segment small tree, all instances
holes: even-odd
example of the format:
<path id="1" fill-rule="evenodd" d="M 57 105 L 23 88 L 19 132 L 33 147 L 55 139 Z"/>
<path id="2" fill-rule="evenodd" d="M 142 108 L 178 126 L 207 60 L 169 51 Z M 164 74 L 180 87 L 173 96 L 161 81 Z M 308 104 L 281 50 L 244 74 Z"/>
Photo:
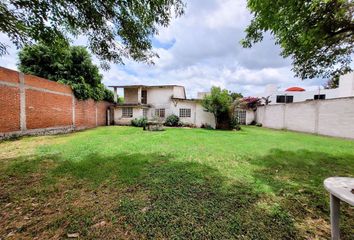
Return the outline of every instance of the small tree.
<path id="1" fill-rule="evenodd" d="M 211 90 L 210 94 L 206 95 L 202 101 L 202 106 L 206 109 L 204 110 L 211 113 L 214 115 L 216 123 L 216 128 L 218 129 L 222 129 L 229 128 L 229 113 L 232 102 L 232 98 L 229 94 L 229 92 L 225 89 L 223 90 L 219 87 L 212 87 Z"/>

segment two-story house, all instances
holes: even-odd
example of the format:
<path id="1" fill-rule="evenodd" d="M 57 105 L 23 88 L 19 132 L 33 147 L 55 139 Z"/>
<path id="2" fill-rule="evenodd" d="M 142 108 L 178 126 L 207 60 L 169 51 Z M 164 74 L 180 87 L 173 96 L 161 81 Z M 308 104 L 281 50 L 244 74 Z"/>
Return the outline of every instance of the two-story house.
<path id="1" fill-rule="evenodd" d="M 132 119 L 144 117 L 151 119 L 157 118 L 164 119 L 170 115 L 174 114 L 180 117 L 180 121 L 184 123 L 193 124 L 199 127 L 203 124 L 208 124 L 215 127 L 215 120 L 213 115 L 205 111 L 201 104 L 201 99 L 187 99 L 184 86 L 172 85 L 146 86 L 147 85 L 128 85 L 126 86 L 111 86 L 114 90 L 115 101 L 117 102 L 118 96 L 117 92 L 118 88 L 123 89 L 124 99 L 124 103 L 116 103 L 113 108 L 113 116 L 114 124 L 119 125 L 129 125 Z"/>

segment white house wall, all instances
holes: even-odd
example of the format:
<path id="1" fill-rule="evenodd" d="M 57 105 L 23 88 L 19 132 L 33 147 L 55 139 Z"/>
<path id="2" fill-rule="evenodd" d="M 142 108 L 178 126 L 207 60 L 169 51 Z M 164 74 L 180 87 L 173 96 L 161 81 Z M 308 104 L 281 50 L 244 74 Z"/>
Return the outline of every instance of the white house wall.
<path id="1" fill-rule="evenodd" d="M 173 89 L 173 96 L 176 98 L 186 98 L 185 94 L 185 90 L 184 87 L 178 86 L 174 86 Z"/>
<path id="2" fill-rule="evenodd" d="M 311 91 L 297 92 L 283 91 L 279 91 L 271 95 L 270 99 L 271 101 L 271 105 L 276 104 L 280 104 L 275 102 L 278 95 L 284 95 L 291 96 L 295 97 L 293 99 L 294 102 L 303 102 L 309 100 L 314 100 L 314 95 L 320 94 L 324 94 L 326 95 L 326 99 L 337 98 L 339 94 L 339 89 L 322 89 L 319 91 Z"/>
<path id="3" fill-rule="evenodd" d="M 161 88 L 155 87 L 153 88 L 148 88 L 147 91 L 147 103 L 151 105 L 152 105 L 153 108 L 164 108 L 168 109 L 170 106 L 171 98 L 173 94 L 173 87 L 169 87 L 167 88 L 165 87 Z"/>
<path id="4" fill-rule="evenodd" d="M 341 97 L 354 96 L 354 73 L 348 73 L 348 74 L 341 76 L 339 80 L 339 84 L 338 91 L 339 89 L 338 96 Z"/>
<path id="5" fill-rule="evenodd" d="M 171 102 L 171 114 L 175 114 L 175 115 L 179 116 L 179 109 L 186 108 L 191 109 L 191 117 L 180 117 L 180 121 L 184 123 L 193 124 L 197 125 L 196 124 L 196 102 L 190 101 L 178 101 L 177 104 Z"/>
<path id="6" fill-rule="evenodd" d="M 134 107 L 133 110 L 133 117 L 131 118 L 122 117 L 122 108 L 115 108 L 114 111 L 114 123 L 118 125 L 130 125 L 132 120 L 136 118 L 140 118 L 143 117 L 143 112 L 142 108 L 138 108 Z"/>
<path id="7" fill-rule="evenodd" d="M 270 105 L 277 104 L 283 104 L 281 103 L 276 103 L 276 99 L 278 95 L 282 95 L 293 96 L 293 102 L 303 102 L 307 100 L 314 100 L 314 95 L 325 94 L 326 99 L 331 99 L 347 97 L 354 97 L 354 73 L 349 73 L 344 75 L 340 76 L 338 88 L 332 89 L 322 89 L 307 91 L 298 92 L 294 91 L 278 91 L 275 85 L 271 84 L 266 86 L 265 92 L 257 95 L 259 97 L 266 97 L 270 96 L 271 101 Z"/>

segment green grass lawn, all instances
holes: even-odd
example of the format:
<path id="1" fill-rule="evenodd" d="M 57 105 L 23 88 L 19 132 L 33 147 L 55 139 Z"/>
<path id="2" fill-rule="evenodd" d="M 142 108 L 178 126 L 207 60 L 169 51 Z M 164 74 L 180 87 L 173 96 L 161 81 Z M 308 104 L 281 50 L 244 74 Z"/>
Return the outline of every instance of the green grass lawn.
<path id="1" fill-rule="evenodd" d="M 27 137 L 20 140 L 0 142 L 0 239 L 64 239 L 70 234 L 78 233 L 81 239 L 292 239 L 330 239 L 329 210 L 329 197 L 323 186 L 323 179 L 332 176 L 354 176 L 354 141 L 331 138 L 245 126 L 240 132 L 196 129 L 168 129 L 162 132 L 144 132 L 141 128 L 123 127 L 102 127 L 96 129 L 65 135 L 34 137 Z M 343 203 L 341 225 L 342 239 L 351 239 L 354 235 L 353 207 Z"/>

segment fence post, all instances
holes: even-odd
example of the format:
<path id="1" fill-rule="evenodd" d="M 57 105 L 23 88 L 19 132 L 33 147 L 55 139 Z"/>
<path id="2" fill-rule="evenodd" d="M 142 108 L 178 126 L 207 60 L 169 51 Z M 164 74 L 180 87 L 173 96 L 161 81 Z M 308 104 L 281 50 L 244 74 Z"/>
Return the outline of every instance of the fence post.
<path id="1" fill-rule="evenodd" d="M 23 132 L 27 130 L 26 119 L 26 95 L 24 74 L 21 72 L 19 72 L 19 78 L 20 82 L 19 86 L 20 92 L 20 128 L 21 132 Z"/>
<path id="2" fill-rule="evenodd" d="M 315 125 L 314 133 L 317 134 L 319 133 L 319 106 L 320 102 L 319 100 L 315 100 Z"/>

